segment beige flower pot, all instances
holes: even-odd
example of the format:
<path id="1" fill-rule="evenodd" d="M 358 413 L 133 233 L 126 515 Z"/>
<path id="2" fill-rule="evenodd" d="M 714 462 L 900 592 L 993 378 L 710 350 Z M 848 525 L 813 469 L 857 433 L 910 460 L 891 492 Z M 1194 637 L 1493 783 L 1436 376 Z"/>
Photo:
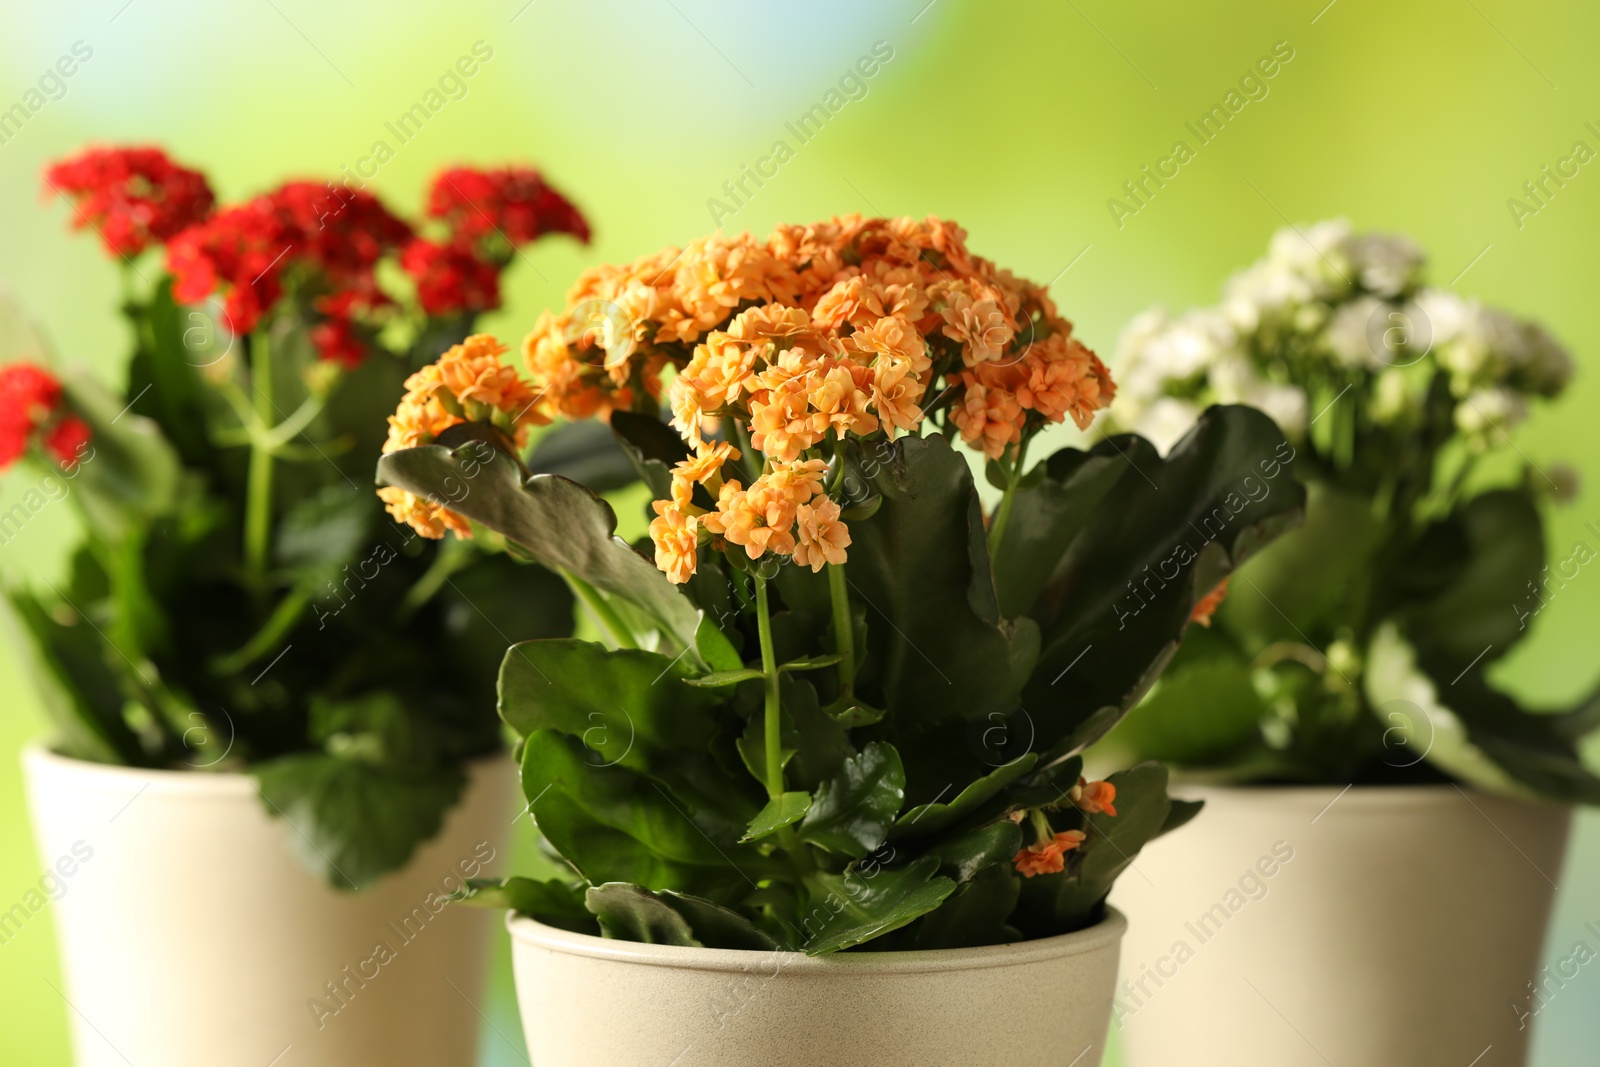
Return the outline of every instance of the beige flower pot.
<path id="1" fill-rule="evenodd" d="M 1101 1061 L 1116 975 L 1118 946 L 1128 923 L 1110 909 L 1104 922 L 1069 935 L 1011 945 L 921 952 L 848 953 L 821 959 L 796 953 L 687 948 L 609 940 L 555 929 L 526 918 L 509 918 L 518 997 L 531 1061 L 538 1067 L 979 1067 L 1093 1067 Z"/>
<path id="2" fill-rule="evenodd" d="M 1118 883 L 1113 899 L 1131 916 L 1114 1016 L 1129 1067 L 1517 1067 L 1527 1062 L 1531 982 L 1538 982 L 1542 942 L 1568 838 L 1570 811 L 1495 797 L 1454 787 L 1206 788 L 1179 785 L 1176 794 L 1204 798 L 1208 806 L 1190 826 L 1148 847 Z"/>
<path id="3" fill-rule="evenodd" d="M 252 779 L 246 775 L 138 770 L 66 759 L 34 746 L 23 758 L 36 841 L 50 880 L 63 972 L 62 1009 L 70 1018 L 77 1067 L 353 1067 L 454 1067 L 473 1064 L 481 1018 L 477 1013 L 493 916 L 442 903 L 464 875 L 493 871 L 514 809 L 515 767 L 502 757 L 476 764 L 463 800 L 406 869 L 361 895 L 336 891 L 306 871 L 290 852 L 291 826 L 265 812 Z"/>

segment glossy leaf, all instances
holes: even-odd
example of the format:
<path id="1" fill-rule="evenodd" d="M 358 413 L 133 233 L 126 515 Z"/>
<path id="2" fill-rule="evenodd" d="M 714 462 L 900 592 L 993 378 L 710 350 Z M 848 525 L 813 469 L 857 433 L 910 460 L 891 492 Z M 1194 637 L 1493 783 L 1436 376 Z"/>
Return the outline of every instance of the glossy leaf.
<path id="1" fill-rule="evenodd" d="M 700 614 L 653 565 L 614 534 L 616 519 L 610 505 L 583 486 L 555 475 L 536 475 L 525 478 L 513 457 L 468 445 L 453 452 L 439 445 L 398 451 L 382 457 L 378 469 L 379 481 L 446 503 L 453 509 L 503 535 L 545 566 L 573 574 L 609 596 L 628 603 L 650 618 L 679 649 L 687 649 L 698 666 L 704 666 L 695 644 Z"/>
<path id="2" fill-rule="evenodd" d="M 837 775 L 820 786 L 798 831 L 802 839 L 830 851 L 856 857 L 866 856 L 883 844 L 904 800 L 905 776 L 899 755 L 891 745 L 881 742 L 871 742 L 858 754 L 845 760 Z"/>
<path id="3" fill-rule="evenodd" d="M 1144 694 L 1176 650 L 1196 601 L 1270 540 L 1301 521 L 1305 491 L 1291 476 L 1292 449 L 1268 416 L 1246 407 L 1213 407 L 1163 459 L 1147 441 L 1131 434 L 1108 438 L 1085 453 L 1067 449 L 1049 458 L 1049 476 L 1035 493 L 1019 495 L 1012 517 L 1030 537 L 1043 537 L 1058 560 L 1029 612 L 1040 625 L 1042 644 L 1037 664 L 1022 700 L 1041 737 L 1067 739 L 1057 751 L 1076 751 L 1098 739 Z M 1042 550 L 1031 544 L 1017 550 L 1030 560 Z M 1122 474 L 1107 487 L 1107 462 Z M 1078 512 L 1093 509 L 1087 522 Z"/>
<path id="4" fill-rule="evenodd" d="M 578 740 L 591 752 L 593 762 L 604 765 L 618 764 L 646 771 L 661 757 L 683 749 L 704 750 L 714 733 L 713 713 L 720 698 L 686 683 L 673 659 L 658 653 L 631 649 L 610 651 L 595 643 L 570 638 L 522 642 L 508 649 L 499 674 L 499 710 L 504 721 L 521 736 L 553 729 Z"/>
<path id="5" fill-rule="evenodd" d="M 789 791 L 774 797 L 751 821 L 741 841 L 748 842 L 769 836 L 785 826 L 791 825 L 804 817 L 812 806 L 812 799 L 809 793 L 801 791 Z"/>
<path id="6" fill-rule="evenodd" d="M 800 947 L 809 955 L 821 955 L 861 944 L 907 925 L 940 906 L 957 887 L 953 880 L 938 874 L 939 861 L 932 857 L 925 857 L 897 870 L 878 867 L 854 868 L 840 875 L 820 873 L 810 876 L 811 904 L 798 925 L 803 939 Z"/>

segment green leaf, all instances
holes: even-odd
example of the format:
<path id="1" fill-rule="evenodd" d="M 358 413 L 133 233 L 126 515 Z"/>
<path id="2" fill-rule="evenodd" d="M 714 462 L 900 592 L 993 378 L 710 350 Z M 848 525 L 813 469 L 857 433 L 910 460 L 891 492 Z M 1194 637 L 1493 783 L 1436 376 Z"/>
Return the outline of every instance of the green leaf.
<path id="1" fill-rule="evenodd" d="M 1021 889 L 1021 878 L 1003 866 L 990 866 L 984 868 L 968 882 L 959 886 L 939 907 L 926 915 L 917 923 L 910 947 L 920 950 L 964 948 L 1010 943 L 1021 939 L 1022 933 L 1007 921 L 1016 906 Z"/>
<path id="2" fill-rule="evenodd" d="M 705 667 L 695 642 L 701 616 L 688 599 L 679 593 L 656 567 L 614 534 L 617 518 L 608 504 L 585 487 L 555 475 L 524 476 L 516 460 L 495 450 L 469 444 L 453 451 L 437 445 L 398 451 L 382 457 L 378 466 L 378 482 L 401 487 L 427 498 L 441 501 L 468 518 L 500 533 L 545 567 L 574 574 L 605 594 L 629 604 L 652 620 L 678 649 L 688 649 L 695 666 Z"/>
<path id="3" fill-rule="evenodd" d="M 96 762 L 141 766 L 148 762 L 138 739 L 123 717 L 125 698 L 119 679 L 108 663 L 115 654 L 100 632 L 74 611 L 69 624 L 58 620 L 40 601 L 22 589 L 6 589 L 4 615 L 14 652 L 20 656 L 59 735 L 59 749 L 64 755 Z"/>
<path id="4" fill-rule="evenodd" d="M 688 445 L 677 432 L 656 417 L 633 412 L 615 411 L 608 426 L 638 475 L 650 487 L 653 499 L 667 499 L 670 495 L 670 471 L 675 464 L 692 456 Z"/>
<path id="5" fill-rule="evenodd" d="M 800 918 L 799 928 L 804 939 L 800 947 L 809 955 L 823 955 L 862 944 L 906 925 L 939 907 L 957 889 L 954 880 L 937 874 L 940 862 L 932 856 L 920 858 L 902 869 L 890 869 L 875 865 L 864 865 L 840 874 L 815 873 L 808 879 L 812 897 L 808 912 Z"/>
<path id="6" fill-rule="evenodd" d="M 507 651 L 499 676 L 499 710 L 504 721 L 521 736 L 554 729 L 580 741 L 590 751 L 592 762 L 649 770 L 655 762 L 684 750 L 705 750 L 715 732 L 714 713 L 722 698 L 689 685 L 677 672 L 673 659 L 657 653 L 632 649 L 610 650 L 591 642 L 565 638 L 521 642 Z"/>
<path id="7" fill-rule="evenodd" d="M 670 891 L 653 892 L 640 886 L 621 883 L 609 883 L 589 888 L 586 895 L 587 908 L 599 918 L 604 937 L 647 943 L 767 951 L 778 948 L 776 942 L 739 914 L 707 900 Z"/>
<path id="8" fill-rule="evenodd" d="M 126 405 L 97 382 L 86 368 L 72 368 L 60 376 L 67 407 L 81 416 L 91 429 L 91 445 L 70 474 L 80 503 L 96 535 L 109 541 L 119 541 L 137 532 L 151 517 L 163 514 L 174 506 L 183 474 L 177 453 L 154 422 L 127 409 Z"/>
<path id="9" fill-rule="evenodd" d="M 840 657 L 836 655 L 821 655 L 790 660 L 779 664 L 777 669 L 781 672 L 793 672 L 814 670 L 835 665 L 840 661 Z"/>
<path id="10" fill-rule="evenodd" d="M 599 933 L 595 917 L 586 907 L 580 890 L 558 880 L 538 881 L 521 876 L 504 879 L 469 879 L 465 890 L 453 895 L 453 899 L 468 906 L 509 910 L 529 916 L 546 925 L 590 935 Z"/>
<path id="11" fill-rule="evenodd" d="M 534 473 L 559 475 L 586 486 L 598 493 L 605 493 L 633 484 L 639 476 L 629 457 L 619 445 L 612 428 L 599 421 L 586 420 L 561 424 L 551 428 L 539 438 L 525 465 Z"/>
<path id="12" fill-rule="evenodd" d="M 1501 657 L 1526 634 L 1525 612 L 1533 607 L 1529 590 L 1538 586 L 1545 560 L 1543 522 L 1527 490 L 1490 491 L 1471 499 L 1448 518 L 1424 532 L 1419 549 L 1396 569 L 1401 576 L 1420 567 L 1429 558 L 1446 558 L 1455 563 L 1444 586 L 1420 603 L 1404 604 L 1396 614 L 1409 640 L 1426 653 L 1460 663 L 1462 668 L 1476 660 L 1481 663 Z"/>
<path id="13" fill-rule="evenodd" d="M 981 779 L 968 785 L 948 803 L 932 803 L 919 805 L 909 810 L 896 821 L 893 828 L 895 836 L 918 836 L 936 833 L 956 824 L 1018 779 L 1029 773 L 1038 762 L 1038 753 L 1027 753 L 1011 762 L 1000 766 Z"/>
<path id="14" fill-rule="evenodd" d="M 1383 525 L 1374 517 L 1371 499 L 1314 481 L 1308 486 L 1304 527 L 1264 548 L 1240 570 L 1239 578 L 1230 584 L 1228 595 L 1218 617 L 1219 626 L 1238 636 L 1245 647 L 1256 650 L 1278 641 L 1305 642 L 1305 634 L 1317 634 L 1347 618 L 1354 607 L 1350 601 L 1361 584 L 1370 581 L 1383 535 Z"/>
<path id="15" fill-rule="evenodd" d="M 769 866 L 760 854 L 736 841 L 750 814 L 732 812 L 739 820 L 737 830 L 727 827 L 728 816 L 700 805 L 680 805 L 662 783 L 622 765 L 604 766 L 578 740 L 548 729 L 529 734 L 524 746 L 521 782 L 540 832 L 590 883 L 627 882 L 655 889 L 670 887 L 720 901 L 741 898 L 764 874 Z"/>
<path id="16" fill-rule="evenodd" d="M 830 851 L 856 857 L 867 856 L 882 845 L 905 798 L 905 774 L 900 758 L 893 746 L 883 742 L 871 742 L 858 754 L 845 760 L 837 775 L 820 786 L 799 831 L 801 839 Z"/>
<path id="17" fill-rule="evenodd" d="M 858 457 L 858 476 L 882 493 L 884 503 L 872 519 L 854 525 L 847 572 L 851 598 L 866 605 L 869 623 L 867 648 L 880 680 L 881 700 L 868 690 L 862 696 L 896 715 L 916 717 L 900 726 L 905 731 L 953 720 L 981 720 L 991 710 L 1010 710 L 1026 672 L 1018 672 L 1011 656 L 1012 628 L 1002 625 L 990 570 L 979 502 L 968 464 L 942 437 L 907 438 L 883 447 L 868 469 Z"/>
<path id="18" fill-rule="evenodd" d="M 1157 763 L 1144 763 L 1110 776 L 1107 780 L 1117 788 L 1117 816 L 1103 813 L 1085 817 L 1087 838 L 1080 848 L 1068 853 L 1069 863 L 1065 872 L 1024 879 L 1018 915 L 1019 925 L 1029 937 L 1050 936 L 1082 928 L 1097 921 L 1114 881 L 1135 861 L 1143 846 L 1161 833 L 1169 815 L 1166 768 Z"/>
<path id="19" fill-rule="evenodd" d="M 953 836 L 936 843 L 929 852 L 940 860 L 940 872 L 961 884 L 970 881 L 986 868 L 999 866 L 1009 870 L 1013 860 L 1022 845 L 1022 828 L 1008 819 L 1002 819 Z"/>
<path id="20" fill-rule="evenodd" d="M 307 867 L 338 889 L 364 889 L 406 864 L 420 844 L 438 834 L 446 812 L 458 801 L 466 779 L 459 768 L 395 770 L 364 761 L 314 753 L 281 757 L 252 767 L 267 814 L 283 819 L 290 847 Z"/>
<path id="21" fill-rule="evenodd" d="M 336 574 L 342 565 L 354 562 L 368 546 L 374 512 L 368 495 L 340 482 L 294 502 L 279 521 L 273 547 L 274 555 L 279 565 L 293 570 L 314 572 L 319 577 Z"/>
<path id="22" fill-rule="evenodd" d="M 741 669 L 715 671 L 698 677 L 685 679 L 686 684 L 699 688 L 724 688 L 736 685 L 740 682 L 764 678 L 764 671 L 752 668 L 739 668 Z"/>
<path id="23" fill-rule="evenodd" d="M 790 791 L 773 798 L 750 823 L 741 841 L 746 842 L 757 840 L 768 836 L 804 817 L 811 807 L 812 799 L 809 793 L 801 791 Z"/>
<path id="24" fill-rule="evenodd" d="M 1180 765 L 1203 766 L 1227 762 L 1232 757 L 1260 742 L 1259 725 L 1268 712 L 1252 683 L 1248 666 L 1233 656 L 1219 654 L 1212 658 L 1195 660 L 1170 668 L 1147 697 L 1122 722 L 1104 743 L 1137 759 L 1152 759 Z"/>
<path id="25" fill-rule="evenodd" d="M 1102 735 L 1148 690 L 1176 649 L 1196 601 L 1269 541 L 1301 521 L 1305 493 L 1290 472 L 1294 452 L 1270 418 L 1251 407 L 1212 407 L 1164 459 L 1148 442 L 1132 434 L 1108 438 L 1086 453 L 1065 449 L 1049 459 L 1051 476 L 1034 494 L 1046 493 L 1049 485 L 1076 486 L 1083 502 L 1075 506 L 1069 493 L 1039 497 L 1054 515 L 1069 514 L 1078 506 L 1089 513 L 1087 521 L 1054 523 L 1029 515 L 1021 525 L 1024 531 L 1042 531 L 1058 561 L 1029 613 L 1040 625 L 1043 646 L 1022 701 L 1042 739 L 1068 738 L 1055 752 L 1079 751 Z M 1090 477 L 1089 462 L 1110 460 L 1122 475 L 1107 488 L 1103 472 Z M 1035 509 L 1033 493 L 1018 496 L 1011 523 Z"/>
<path id="26" fill-rule="evenodd" d="M 1599 694 L 1568 714 L 1531 712 L 1489 686 L 1480 670 L 1461 670 L 1450 683 L 1439 680 L 1456 665 L 1451 661 L 1428 664 L 1391 623 L 1383 625 L 1373 637 L 1363 682 L 1371 710 L 1383 727 L 1383 761 L 1400 769 L 1426 761 L 1449 775 L 1488 791 L 1512 796 L 1588 804 L 1600 804 L 1600 779 L 1583 764 L 1573 723 L 1586 721 Z"/>

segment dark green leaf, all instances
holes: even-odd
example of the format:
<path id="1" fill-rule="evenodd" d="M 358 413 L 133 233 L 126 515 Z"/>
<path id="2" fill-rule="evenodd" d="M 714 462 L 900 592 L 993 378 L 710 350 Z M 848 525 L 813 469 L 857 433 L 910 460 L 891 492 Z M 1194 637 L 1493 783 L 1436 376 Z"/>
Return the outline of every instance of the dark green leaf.
<path id="1" fill-rule="evenodd" d="M 469 879 L 465 890 L 454 895 L 453 899 L 470 906 L 494 909 L 505 909 L 529 916 L 546 925 L 581 933 L 596 934 L 598 930 L 595 916 L 586 908 L 581 890 L 557 880 L 538 881 L 520 876 L 503 879 Z"/>
<path id="2" fill-rule="evenodd" d="M 932 803 L 919 805 L 909 810 L 896 821 L 893 828 L 895 836 L 915 836 L 933 834 L 952 826 L 977 810 L 982 804 L 998 794 L 1013 782 L 1030 772 L 1038 761 L 1038 753 L 1027 753 L 1017 759 L 996 769 L 981 779 L 968 785 L 948 803 Z"/>
<path id="3" fill-rule="evenodd" d="M 812 799 L 809 793 L 790 791 L 773 798 L 750 823 L 741 841 L 745 842 L 757 840 L 769 836 L 785 826 L 791 825 L 804 817 L 811 807 Z"/>
<path id="4" fill-rule="evenodd" d="M 652 888 L 672 887 L 716 900 L 738 899 L 766 872 L 763 858 L 747 846 L 738 845 L 737 836 L 748 816 L 741 818 L 738 830 L 725 833 L 721 813 L 680 805 L 661 784 L 624 766 L 599 766 L 596 754 L 574 739 L 546 729 L 529 735 L 523 749 L 522 782 L 538 827 L 552 845 L 593 884 L 620 880 Z"/>
<path id="5" fill-rule="evenodd" d="M 599 493 L 605 493 L 631 484 L 638 479 L 638 473 L 608 426 L 603 422 L 587 420 L 561 424 L 550 429 L 541 436 L 527 460 L 528 469 L 536 474 L 554 474 L 573 480 Z"/>
<path id="6" fill-rule="evenodd" d="M 499 452 L 469 445 L 453 452 L 438 445 L 398 451 L 383 457 L 377 470 L 380 483 L 399 486 L 427 498 L 447 503 L 452 509 L 500 533 L 546 566 L 574 574 L 610 597 L 629 603 L 650 618 L 679 649 L 688 649 L 696 665 L 703 666 L 695 642 L 700 615 L 655 566 L 614 535 L 616 520 L 610 505 L 583 486 L 555 475 L 536 475 L 525 479 L 515 460 Z"/>
<path id="7" fill-rule="evenodd" d="M 507 651 L 500 673 L 499 702 L 501 717 L 522 737 L 544 730 L 556 730 L 580 741 L 589 751 L 593 764 L 618 764 L 647 771 L 660 756 L 684 750 L 705 750 L 714 732 L 713 712 L 722 698 L 687 684 L 669 657 L 641 650 L 607 650 L 601 645 L 570 638 L 521 642 Z"/>
<path id="8" fill-rule="evenodd" d="M 871 742 L 858 754 L 845 760 L 838 774 L 817 789 L 815 799 L 799 830 L 802 839 L 830 851 L 856 857 L 866 856 L 882 845 L 904 801 L 905 777 L 900 758 L 893 746 L 883 742 Z"/>
<path id="9" fill-rule="evenodd" d="M 906 925 L 939 907 L 957 887 L 955 881 L 937 874 L 939 863 L 934 857 L 924 857 L 899 870 L 873 865 L 858 866 L 840 875 L 818 873 L 810 876 L 811 903 L 798 924 L 803 939 L 801 947 L 808 955 L 822 955 L 859 945 Z"/>
<path id="10" fill-rule="evenodd" d="M 445 814 L 458 800 L 466 779 L 459 768 L 397 771 L 365 761 L 307 752 L 270 761 L 253 767 L 265 811 L 283 820 L 286 839 L 301 861 L 331 884 L 342 889 L 363 889 L 406 864 L 419 845 L 438 833 Z"/>
<path id="11" fill-rule="evenodd" d="M 605 936 L 633 941 L 684 946 L 770 951 L 778 947 L 778 943 L 742 916 L 709 900 L 670 891 L 652 892 L 640 886 L 620 883 L 610 883 L 589 888 L 586 898 L 587 906 L 599 919 Z"/>
<path id="12" fill-rule="evenodd" d="M 1039 623 L 1043 641 L 1038 663 L 1022 697 L 1041 738 L 1069 738 L 1059 751 L 1076 751 L 1098 739 L 1149 687 L 1176 649 L 1195 603 L 1261 546 L 1300 521 L 1305 494 L 1289 469 L 1294 453 L 1272 420 L 1247 407 L 1212 407 L 1164 459 L 1145 440 L 1129 434 L 1106 439 L 1085 455 L 1068 449 L 1048 462 L 1084 494 L 1088 520 L 1050 543 L 1059 560 L 1030 612 Z M 1088 478 L 1090 460 L 1119 467 L 1122 476 L 1107 488 L 1103 472 Z M 1050 496 L 1043 498 L 1057 514 L 1072 514 L 1072 501 Z M 1025 529 L 1056 530 L 1050 522 L 1028 522 Z M 1024 493 L 1013 512 L 1033 508 Z"/>

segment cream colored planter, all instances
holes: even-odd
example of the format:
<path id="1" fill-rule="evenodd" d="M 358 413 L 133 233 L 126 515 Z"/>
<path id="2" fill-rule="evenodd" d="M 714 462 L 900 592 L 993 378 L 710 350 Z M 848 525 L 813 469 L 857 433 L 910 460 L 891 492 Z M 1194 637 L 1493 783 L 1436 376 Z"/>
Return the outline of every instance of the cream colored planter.
<path id="1" fill-rule="evenodd" d="M 1098 926 L 1072 934 L 1013 945 L 923 952 L 848 953 L 821 959 L 797 953 L 685 948 L 610 940 L 555 929 L 526 918 L 509 918 L 517 990 L 531 1062 L 539 1067 L 980 1067 L 1095 1067 L 1104 1047 L 1124 917 L 1112 909 Z"/>
<path id="2" fill-rule="evenodd" d="M 1568 838 L 1570 812 L 1445 786 L 1382 788 L 1190 788 L 1179 783 L 1174 793 L 1206 799 L 1207 807 L 1191 825 L 1145 849 L 1117 885 L 1113 899 L 1131 917 L 1114 1017 L 1130 1067 L 1522 1067 L 1530 1034 L 1519 1015 L 1531 1009 L 1528 982 L 1537 980 L 1543 938 Z"/>
<path id="3" fill-rule="evenodd" d="M 306 871 L 290 852 L 288 823 L 268 815 L 246 775 L 137 770 L 70 760 L 33 747 L 23 757 L 39 854 L 61 893 L 52 908 L 61 948 L 64 1010 L 71 1020 L 77 1067 L 459 1067 L 474 1063 L 483 976 L 492 923 L 490 914 L 441 903 L 465 874 L 494 871 L 513 810 L 514 768 L 505 758 L 476 764 L 464 799 L 406 869 L 362 895 L 337 892 Z"/>

